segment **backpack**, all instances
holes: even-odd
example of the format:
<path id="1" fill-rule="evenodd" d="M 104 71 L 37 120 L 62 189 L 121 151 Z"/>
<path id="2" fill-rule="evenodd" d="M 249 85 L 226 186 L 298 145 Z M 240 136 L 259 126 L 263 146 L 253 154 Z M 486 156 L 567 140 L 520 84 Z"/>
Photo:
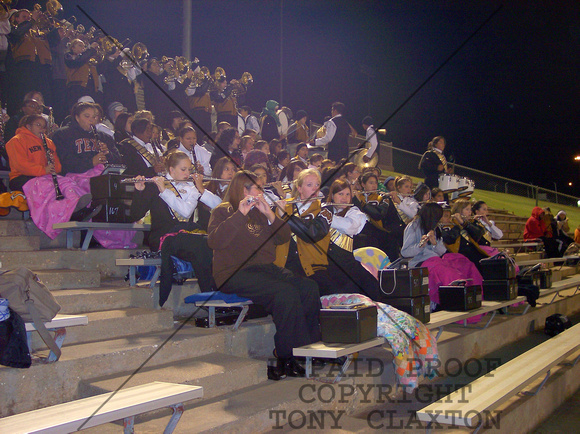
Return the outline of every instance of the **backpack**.
<path id="1" fill-rule="evenodd" d="M 21 267 L 1 273 L 0 276 L 0 297 L 7 299 L 11 309 L 19 314 L 25 322 L 32 322 L 44 342 L 56 356 L 57 361 L 61 354 L 61 351 L 44 325 L 45 322 L 50 322 L 56 315 L 60 311 L 61 307 L 46 286 L 39 281 L 38 277 L 27 268 Z"/>

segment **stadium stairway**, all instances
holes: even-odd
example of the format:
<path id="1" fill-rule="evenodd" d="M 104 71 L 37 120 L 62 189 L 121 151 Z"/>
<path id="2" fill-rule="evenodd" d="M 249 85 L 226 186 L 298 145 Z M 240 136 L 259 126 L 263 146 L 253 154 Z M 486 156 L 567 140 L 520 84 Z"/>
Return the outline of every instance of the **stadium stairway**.
<path id="1" fill-rule="evenodd" d="M 3 269 L 25 266 L 37 272 L 63 307 L 61 313 L 84 314 L 90 318 L 87 326 L 69 328 L 64 344 L 62 358 L 51 364 L 36 361 L 29 370 L 0 367 L 0 417 L 44 407 L 157 380 L 204 386 L 204 400 L 187 404 L 186 411 L 175 432 L 260 432 L 293 429 L 303 415 L 308 423 L 317 424 L 317 428 L 332 428 L 333 421 L 342 414 L 356 417 L 377 407 L 385 411 L 401 408 L 400 394 L 395 393 L 392 354 L 389 348 L 375 348 L 361 353 L 357 363 L 353 364 L 340 384 L 328 384 L 326 381 L 337 373 L 335 367 L 328 366 L 318 373 L 321 381 L 286 379 L 276 383 L 266 379 L 266 362 L 273 350 L 274 325 L 269 318 L 246 321 L 236 333 L 224 326 L 213 329 L 196 328 L 191 322 L 174 321 L 174 311 L 155 309 L 155 290 L 147 287 L 129 287 L 123 277 L 127 270 L 114 264 L 117 258 L 127 258 L 132 251 L 92 249 L 85 251 L 64 249 L 64 240 L 49 241 L 25 220 L 0 220 L 0 246 L 10 243 L 11 248 L 0 251 Z M 487 329 L 465 328 L 459 325 L 448 326 L 438 341 L 442 361 L 453 360 L 460 364 L 472 359 L 483 359 L 504 346 L 523 339 L 535 330 L 541 329 L 546 317 L 557 312 L 570 315 L 580 311 L 580 296 L 562 297 L 550 305 L 531 309 L 524 315 L 497 315 Z M 136 419 L 136 432 L 161 432 L 170 415 L 163 410 Z M 560 392 L 542 411 L 528 416 L 528 423 L 537 424 L 569 395 Z M 117 423 L 94 428 L 92 432 L 117 432 L 122 429 Z M 42 342 L 35 338 L 32 348 L 43 351 Z M 325 418 L 325 422 L 307 420 L 311 416 Z M 193 292 L 198 289 L 192 285 L 181 292 Z"/>

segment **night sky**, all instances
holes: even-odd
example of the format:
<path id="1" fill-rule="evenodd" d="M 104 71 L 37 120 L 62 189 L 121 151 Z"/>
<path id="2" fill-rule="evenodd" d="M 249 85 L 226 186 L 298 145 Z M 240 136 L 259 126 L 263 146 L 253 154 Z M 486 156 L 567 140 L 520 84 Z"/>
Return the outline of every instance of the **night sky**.
<path id="1" fill-rule="evenodd" d="M 580 195 L 580 166 L 572 160 L 580 151 L 580 111 L 578 107 L 580 92 L 580 2 L 576 0 L 482 1 L 387 1 L 193 0 L 193 54 L 213 72 L 218 65 L 224 68 L 229 79 L 239 78 L 244 71 L 250 71 L 255 79 L 246 103 L 259 112 L 267 99 L 274 99 L 296 111 L 303 108 L 319 123 L 329 112 L 332 101 L 339 100 L 347 105 L 347 118 L 362 133 L 360 122 L 365 115 L 372 114 L 377 125 L 388 119 L 386 139 L 398 147 L 422 153 L 429 140 L 436 135 L 444 135 L 457 163 L 550 188 L 557 182 L 559 191 Z M 145 43 L 153 56 L 182 54 L 182 0 L 61 0 L 65 17 L 73 15 L 88 28 L 91 24 L 76 6 L 80 6 L 109 33 L 121 41 L 126 38 Z M 486 23 L 450 61 L 446 60 L 488 19 Z M 438 72 L 393 116 L 394 112 L 439 68 Z M 27 6 L 27 1 L 21 1 L 19 7 Z"/>

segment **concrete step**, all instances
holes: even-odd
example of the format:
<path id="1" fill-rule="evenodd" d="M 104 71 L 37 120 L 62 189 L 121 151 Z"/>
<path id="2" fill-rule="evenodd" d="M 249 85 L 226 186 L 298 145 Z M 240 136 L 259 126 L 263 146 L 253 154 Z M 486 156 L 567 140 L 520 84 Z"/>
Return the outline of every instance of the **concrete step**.
<path id="1" fill-rule="evenodd" d="M 72 288 L 88 288 L 99 287 L 101 277 L 98 270 L 85 270 L 63 269 L 52 269 L 50 270 L 33 270 L 42 282 L 46 285 L 48 289 L 53 290 Z"/>
<path id="2" fill-rule="evenodd" d="M 241 357 L 267 357 L 272 353 L 275 328 L 271 321 L 255 320 L 246 322 L 235 334 L 229 328 L 221 327 L 213 329 L 198 328 L 186 323 L 179 331 L 175 329 L 86 343 L 64 345 L 61 357 L 58 362 L 50 364 L 34 363 L 30 368 L 25 370 L 0 366 L 0 417 L 79 399 L 79 382 L 97 377 L 113 376 L 125 372 L 133 371 L 144 365 L 148 368 L 170 364 L 212 353 L 225 353 Z M 66 332 L 72 332 L 74 326 Z M 48 389 L 54 393 L 45 393 Z M 111 321 L 113 325 L 119 320 Z"/>
<path id="3" fill-rule="evenodd" d="M 259 360 L 237 357 L 220 353 L 213 353 L 152 368 L 147 368 L 137 373 L 130 371 L 118 375 L 82 381 L 79 387 L 81 396 L 86 397 L 114 391 L 121 387 L 126 388 L 149 383 L 153 381 L 159 381 L 200 386 L 204 388 L 204 400 L 206 400 L 247 387 L 256 385 L 267 380 L 266 367 L 266 362 Z"/>
<path id="4" fill-rule="evenodd" d="M 40 251 L 40 240 L 38 236 L 21 235 L 23 236 L 2 236 L 0 239 L 0 251 L 7 252 L 23 252 Z"/>
<path id="5" fill-rule="evenodd" d="M 67 327 L 67 333 L 65 344 L 67 346 L 74 344 L 101 341 L 108 339 L 116 339 L 128 336 L 151 333 L 160 332 L 165 330 L 172 331 L 174 325 L 172 312 L 163 310 L 159 310 L 136 308 L 128 308 L 124 309 L 119 309 L 88 313 L 84 314 L 88 317 L 88 326 Z M 45 349 L 46 346 L 37 333 L 32 333 L 32 350 Z"/>
<path id="6" fill-rule="evenodd" d="M 117 258 L 128 258 L 130 254 L 134 253 L 138 250 L 106 249 L 91 249 L 84 251 L 73 249 L 54 249 L 52 250 L 43 250 L 35 251 L 33 255 L 29 252 L 16 251 L 6 252 L 0 252 L 0 258 L 3 268 L 8 269 L 12 269 L 21 266 L 36 270 L 66 269 L 89 270 L 98 270 L 103 277 L 123 277 L 127 272 L 127 267 L 118 267 L 115 262 Z"/>
<path id="7" fill-rule="evenodd" d="M 0 222 L 0 237 L 9 236 L 25 236 L 29 235 L 25 221 L 21 220 L 6 220 L 2 219 Z"/>
<path id="8" fill-rule="evenodd" d="M 90 312 L 100 311 L 108 309 L 121 309 L 131 307 L 154 308 L 152 294 L 152 290 L 148 288 L 139 288 L 108 286 L 101 285 L 101 287 L 90 289 L 66 289 L 54 291 L 53 294 L 62 308 L 60 313 L 65 314 L 78 314 Z"/>

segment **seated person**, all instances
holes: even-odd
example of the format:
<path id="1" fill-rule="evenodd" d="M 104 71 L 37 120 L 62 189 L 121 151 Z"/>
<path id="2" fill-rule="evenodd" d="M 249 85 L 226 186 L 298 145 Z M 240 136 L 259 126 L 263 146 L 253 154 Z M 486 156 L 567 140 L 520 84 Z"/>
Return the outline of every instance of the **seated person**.
<path id="1" fill-rule="evenodd" d="M 217 196 L 222 200 L 225 196 L 226 191 L 230 184 L 230 182 L 236 172 L 235 166 L 231 159 L 227 157 L 222 157 L 217 161 L 212 173 L 212 179 L 204 184 L 204 188 Z M 198 214 L 197 223 L 202 230 L 207 230 L 211 212 L 211 208 L 202 202 L 198 208 Z"/>
<path id="2" fill-rule="evenodd" d="M 25 191 L 32 218 L 36 225 L 47 234 L 53 240 L 59 232 L 52 230 L 52 224 L 70 221 L 85 221 L 90 219 L 100 211 L 101 205 L 87 208 L 91 200 L 91 195 L 83 191 L 71 177 L 64 177 L 56 174 L 61 172 L 62 167 L 52 140 L 45 136 L 47 124 L 45 119 L 40 115 L 30 115 L 24 117 L 21 122 L 23 126 L 18 129 L 15 136 L 5 145 L 12 162 L 9 185 L 12 191 Z M 30 180 L 36 180 L 26 186 Z"/>
<path id="3" fill-rule="evenodd" d="M 476 221 L 484 227 L 486 231 L 484 234 L 482 239 L 480 239 L 479 244 L 482 245 L 490 246 L 492 240 L 500 240 L 503 236 L 503 232 L 495 225 L 494 221 L 488 218 L 488 209 L 487 204 L 483 201 L 478 201 L 473 204 L 472 209 L 475 215 Z"/>
<path id="4" fill-rule="evenodd" d="M 562 247 L 551 235 L 551 228 L 548 229 L 544 220 L 545 212 L 541 207 L 536 206 L 533 209 L 530 217 L 527 221 L 524 230 L 524 241 L 543 240 L 545 252 L 547 258 L 561 257 L 565 251 L 560 248 Z"/>
<path id="5" fill-rule="evenodd" d="M 221 198 L 203 187 L 203 175 L 193 174 L 193 182 L 186 182 L 190 178 L 191 164 L 188 155 L 176 150 L 166 158 L 167 178 L 158 176 L 153 178 L 153 183 L 136 182 L 131 209 L 131 216 L 134 222 L 141 219 L 149 210 L 151 214 L 151 230 L 149 238 L 149 244 L 152 251 L 161 250 L 162 266 L 160 278 L 160 289 L 159 302 L 162 307 L 171 292 L 173 265 L 171 255 L 192 263 L 202 293 L 215 289 L 211 276 L 211 252 L 207 246 L 207 241 L 198 225 L 192 222 L 193 213 L 200 201 L 212 209 L 221 203 Z M 144 180 L 145 176 L 137 176 L 137 180 Z"/>
<path id="6" fill-rule="evenodd" d="M 488 253 L 480 247 L 479 243 L 486 231 L 484 227 L 476 223 L 471 216 L 471 202 L 467 199 L 459 199 L 453 205 L 451 212 L 452 215 L 451 222 L 446 224 L 443 228 L 443 240 L 449 252 L 460 253 L 470 260 L 479 268 L 481 259 L 489 257 Z"/>
<path id="7" fill-rule="evenodd" d="M 429 202 L 420 209 L 411 223 L 405 228 L 403 245 L 401 252 L 403 257 L 410 258 L 409 267 L 426 267 L 429 271 L 429 294 L 431 301 L 431 312 L 438 310 L 440 301 L 438 292 L 439 286 L 447 285 L 456 280 L 472 279 L 471 284 L 481 285 L 483 280 L 475 265 L 464 256 L 458 253 L 448 253 L 442 237 L 442 232 L 438 222 L 443 221 L 444 210 L 437 203 Z M 447 210 L 447 216 L 451 215 Z"/>
<path id="8" fill-rule="evenodd" d="M 369 247 L 375 247 L 380 249 L 385 252 L 391 261 L 395 260 L 399 257 L 400 249 L 402 244 L 405 225 L 392 199 L 392 195 L 383 195 L 378 192 L 378 177 L 372 172 L 368 172 L 361 176 L 360 182 L 363 190 L 357 193 L 353 198 L 353 203 L 368 216 L 368 221 L 362 231 L 354 237 L 354 248 Z"/>
<path id="9" fill-rule="evenodd" d="M 279 380 L 287 376 L 305 376 L 305 371 L 294 358 L 292 352 L 293 348 L 310 344 L 320 340 L 319 316 L 320 300 L 316 282 L 294 274 L 289 270 L 275 265 L 276 247 L 289 242 L 291 237 L 290 227 L 274 213 L 264 199 L 254 174 L 240 170 L 234 177 L 223 203 L 212 212 L 208 230 L 208 246 L 213 249 L 213 274 L 217 285 L 222 292 L 249 298 L 256 304 L 263 306 L 271 315 L 277 330 L 274 338 L 277 361 L 276 366 L 268 368 L 268 379 Z"/>
<path id="10" fill-rule="evenodd" d="M 570 230 L 567 215 L 564 210 L 560 210 L 557 214 L 555 218 L 555 227 L 553 232 L 556 239 L 561 240 L 566 248 L 575 241 L 567 235 Z"/>
<path id="11" fill-rule="evenodd" d="M 395 194 L 391 195 L 393 201 L 401 218 L 405 224 L 409 223 L 416 214 L 419 207 L 417 200 L 413 196 L 412 192 L 413 182 L 409 176 L 403 176 L 395 178 Z"/>
<path id="12" fill-rule="evenodd" d="M 124 140 L 120 143 L 120 149 L 123 156 L 123 162 L 127 167 L 125 174 L 134 176 L 137 175 L 142 175 L 149 178 L 154 177 L 161 173 L 163 173 L 165 169 L 162 152 L 154 146 L 152 142 L 153 132 L 153 124 L 149 119 L 142 117 L 133 121 L 131 125 L 132 137 Z"/>

